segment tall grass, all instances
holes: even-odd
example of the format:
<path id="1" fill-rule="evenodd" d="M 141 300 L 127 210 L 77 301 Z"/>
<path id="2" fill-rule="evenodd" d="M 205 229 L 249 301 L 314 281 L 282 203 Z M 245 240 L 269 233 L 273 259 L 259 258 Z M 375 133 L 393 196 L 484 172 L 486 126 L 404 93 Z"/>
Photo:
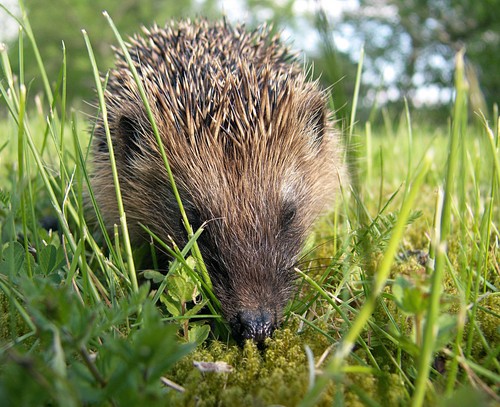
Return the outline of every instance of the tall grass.
<path id="1" fill-rule="evenodd" d="M 477 403 L 498 402 L 500 335 L 498 196 L 500 173 L 498 113 L 491 125 L 481 113 L 468 114 L 462 52 L 456 57 L 455 100 L 449 126 L 436 130 L 411 120 L 411 107 L 405 107 L 399 128 L 372 128 L 371 123 L 355 124 L 356 105 L 352 111 L 348 154 L 354 172 L 352 188 L 345 185 L 338 211 L 318 224 L 297 267 L 298 293 L 287 309 L 284 326 L 261 354 L 249 343 L 242 349 L 215 341 L 224 328 L 214 331 L 207 319 L 220 320 L 217 302 L 213 296 L 195 240 L 203 230 L 192 231 L 184 213 L 183 219 L 191 238 L 186 248 L 164 247 L 174 259 L 166 276 L 149 269 L 142 276 L 159 284 L 154 290 L 138 283 L 139 263 L 144 249 L 133 248 L 127 236 L 126 214 L 121 208 L 121 222 L 109 236 L 94 199 L 87 171 L 92 130 L 66 103 L 67 78 L 64 45 L 61 54 L 61 71 L 58 78 L 48 78 L 27 18 L 23 16 L 19 23 L 24 36 L 18 38 L 33 47 L 46 94 L 30 95 L 25 82 L 23 44 L 19 44 L 20 72 L 13 72 L 6 49 L 1 50 L 2 79 L 0 83 L 1 105 L 8 117 L 0 123 L 1 131 L 8 137 L 0 139 L 0 361 L 0 402 L 22 405 L 143 404 L 188 403 L 197 399 L 213 404 L 253 402 L 310 405 L 320 403 L 423 406 L 445 401 L 458 406 L 465 391 Z M 190 363 L 195 357 L 232 362 L 234 370 L 221 381 L 210 373 L 202 377 Z M 101 113 L 106 116 L 102 93 L 107 81 L 101 81 L 88 37 L 83 34 L 89 53 L 89 67 L 95 75 Z M 183 395 L 162 387 L 167 373 L 187 388 Z M 55 215 L 60 231 L 47 231 L 39 222 Z M 123 43 L 110 18 L 105 18 L 125 53 Z M 192 296 L 201 293 L 201 302 L 192 304 Z M 115 175 L 118 203 L 120 189 Z M 262 393 L 272 382 L 273 390 Z M 201 314 L 207 305 L 210 315 Z"/>

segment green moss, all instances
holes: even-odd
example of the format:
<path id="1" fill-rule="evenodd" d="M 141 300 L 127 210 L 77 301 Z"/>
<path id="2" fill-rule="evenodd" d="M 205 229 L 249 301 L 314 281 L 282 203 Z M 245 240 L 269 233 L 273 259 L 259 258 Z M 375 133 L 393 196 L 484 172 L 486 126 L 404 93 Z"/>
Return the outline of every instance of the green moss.
<path id="1" fill-rule="evenodd" d="M 268 340 L 264 351 L 259 350 L 253 343 L 249 342 L 243 348 L 214 341 L 205 347 L 200 348 L 176 366 L 170 378 L 186 388 L 186 393 L 175 395 L 174 404 L 182 406 L 210 406 L 214 405 L 227 406 L 266 406 L 271 404 L 292 406 L 298 404 L 307 392 L 309 384 L 309 369 L 305 349 L 306 344 L 310 345 L 317 363 L 319 358 L 329 345 L 324 336 L 310 329 L 301 334 L 288 327 L 276 331 L 273 339 Z M 368 374 L 347 374 L 340 384 L 330 383 L 317 405 L 328 406 L 335 400 L 341 399 L 349 406 L 364 405 L 365 400 L 377 400 L 389 406 L 397 406 L 407 399 L 406 389 L 398 375 L 383 370 L 374 375 Z M 224 361 L 234 367 L 231 373 L 203 373 L 193 366 L 193 361 L 205 361 L 209 362 Z M 360 364 L 352 358 L 350 362 L 354 365 Z M 358 355 L 364 355 L 361 350 Z M 389 389 L 391 394 L 387 396 Z"/>
<path id="2" fill-rule="evenodd" d="M 500 310 L 500 295 L 489 295 L 480 302 L 481 307 L 483 308 L 478 311 L 478 318 L 482 331 L 487 339 L 489 344 L 493 347 L 500 345 L 500 328 L 498 318 L 498 313 Z"/>
<path id="3" fill-rule="evenodd" d="M 20 336 L 29 332 L 30 330 L 28 326 L 6 295 L 2 292 L 0 292 L 0 341 L 10 341 L 14 337 Z"/>
<path id="4" fill-rule="evenodd" d="M 177 366 L 173 374 L 173 380 L 178 382 L 186 388 L 186 393 L 176 401 L 180 405 L 215 405 L 233 405 L 237 401 L 240 406 L 266 405 L 271 403 L 291 405 L 297 403 L 305 393 L 307 389 L 307 367 L 305 351 L 299 336 L 287 329 L 283 329 L 277 332 L 274 340 L 268 340 L 266 351 L 260 351 L 253 342 L 247 342 L 243 349 L 233 345 L 227 346 L 218 341 L 214 341 L 206 347 L 197 349 L 192 355 Z M 193 361 L 205 361 L 210 362 L 223 361 L 231 365 L 234 370 L 230 373 L 202 373 L 193 366 Z"/>

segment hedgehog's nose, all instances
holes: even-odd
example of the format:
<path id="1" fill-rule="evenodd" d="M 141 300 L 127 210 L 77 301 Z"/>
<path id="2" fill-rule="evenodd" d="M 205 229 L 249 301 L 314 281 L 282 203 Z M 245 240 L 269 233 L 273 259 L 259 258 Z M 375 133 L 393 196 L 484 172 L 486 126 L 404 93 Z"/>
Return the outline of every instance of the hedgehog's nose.
<path id="1" fill-rule="evenodd" d="M 242 342 L 247 339 L 251 339 L 260 344 L 262 344 L 266 338 L 271 336 L 276 327 L 273 316 L 269 312 L 262 310 L 243 310 L 238 313 L 234 324 L 233 325 L 233 333 L 237 341 Z"/>

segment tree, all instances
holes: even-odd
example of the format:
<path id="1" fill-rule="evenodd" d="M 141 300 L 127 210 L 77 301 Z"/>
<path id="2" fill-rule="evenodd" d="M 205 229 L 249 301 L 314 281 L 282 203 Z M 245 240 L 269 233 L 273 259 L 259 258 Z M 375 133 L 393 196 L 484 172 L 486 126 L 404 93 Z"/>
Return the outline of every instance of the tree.
<path id="1" fill-rule="evenodd" d="M 423 86 L 434 86 L 441 91 L 452 88 L 453 68 L 453 57 L 458 50 L 465 46 L 471 85 L 476 74 L 488 106 L 499 102 L 500 86 L 500 77 L 497 73 L 497 68 L 500 63 L 500 55 L 498 51 L 500 44 L 500 0 L 477 1 L 473 0 L 360 0 L 360 9 L 345 15 L 344 21 L 339 27 L 339 33 L 347 27 L 354 27 L 353 32 L 364 39 L 367 57 L 367 71 L 371 73 L 372 79 L 381 78 L 385 80 L 385 89 L 396 89 L 395 97 L 405 96 L 415 100 L 417 89 Z"/>

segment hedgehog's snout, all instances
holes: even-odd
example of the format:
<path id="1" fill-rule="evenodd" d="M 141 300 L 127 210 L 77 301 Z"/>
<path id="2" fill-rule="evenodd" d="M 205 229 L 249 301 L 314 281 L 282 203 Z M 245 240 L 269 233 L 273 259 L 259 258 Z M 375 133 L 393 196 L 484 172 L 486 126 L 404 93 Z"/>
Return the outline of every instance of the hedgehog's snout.
<path id="1" fill-rule="evenodd" d="M 236 340 L 241 343 L 248 339 L 253 340 L 259 344 L 262 344 L 266 338 L 270 337 L 276 328 L 276 320 L 270 312 L 260 309 L 255 310 L 241 310 L 231 322 L 231 326 L 233 331 L 233 335 Z"/>

